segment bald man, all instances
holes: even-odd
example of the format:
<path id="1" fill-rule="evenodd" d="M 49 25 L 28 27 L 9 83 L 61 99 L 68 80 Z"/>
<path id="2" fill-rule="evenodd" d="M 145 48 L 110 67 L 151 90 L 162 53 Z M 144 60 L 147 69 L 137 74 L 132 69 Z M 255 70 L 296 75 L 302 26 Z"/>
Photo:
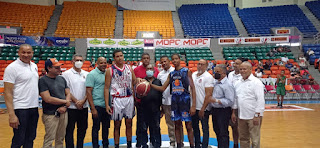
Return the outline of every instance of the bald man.
<path id="1" fill-rule="evenodd" d="M 99 136 L 98 138 L 100 127 L 100 123 L 102 123 L 102 140 L 103 148 L 109 147 L 108 134 L 109 136 L 110 118 L 111 117 L 106 111 L 106 106 L 104 96 L 105 76 L 107 64 L 107 60 L 103 57 L 99 57 L 96 63 L 97 67 L 88 74 L 85 82 L 87 98 L 90 105 L 92 116 L 93 121 L 92 132 L 92 147 L 94 148 L 98 148 L 100 147 L 98 142 L 99 140 Z"/>
<path id="2" fill-rule="evenodd" d="M 244 61 L 240 66 L 240 73 L 242 77 L 236 85 L 235 88 L 237 97 L 233 106 L 232 120 L 235 124 L 236 120 L 235 109 L 239 110 L 238 116 L 239 120 L 238 127 L 239 125 L 239 132 L 240 142 L 241 148 L 251 148 L 250 139 L 252 142 L 252 148 L 260 148 L 260 131 L 263 113 L 265 104 L 264 95 L 264 85 L 259 79 L 252 75 L 251 70 L 252 72 L 252 66 L 250 62 Z"/>
<path id="3" fill-rule="evenodd" d="M 12 148 L 19 148 L 22 146 L 25 148 L 33 148 L 33 141 L 36 137 L 36 131 L 39 114 L 38 113 L 38 98 L 39 93 L 38 86 L 38 82 L 39 78 L 37 65 L 31 61 L 34 52 L 31 46 L 27 44 L 24 44 L 20 46 L 18 53 L 19 58 L 15 61 L 8 65 L 4 73 L 4 96 L 9 116 L 9 124 L 13 129 L 14 135 L 12 139 Z"/>

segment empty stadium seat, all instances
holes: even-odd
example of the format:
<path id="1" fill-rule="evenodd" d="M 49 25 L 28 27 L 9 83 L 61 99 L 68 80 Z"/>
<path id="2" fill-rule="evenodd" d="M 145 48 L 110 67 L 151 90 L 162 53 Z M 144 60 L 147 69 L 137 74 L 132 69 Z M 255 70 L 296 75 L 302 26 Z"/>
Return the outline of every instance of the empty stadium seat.
<path id="1" fill-rule="evenodd" d="M 183 30 L 184 30 L 184 35 L 186 36 L 201 37 L 219 37 L 227 35 L 228 36 L 234 36 L 239 34 L 235 26 L 232 18 L 228 9 L 228 5 L 226 4 L 196 4 L 194 5 L 182 5 L 179 9 L 178 11 Z"/>
<path id="2" fill-rule="evenodd" d="M 140 11 L 128 10 L 124 10 L 123 14 L 124 20 L 124 25 L 123 32 L 124 38 L 135 38 L 136 36 L 136 32 L 139 31 L 158 31 L 161 36 L 166 39 L 175 37 L 175 32 L 172 19 L 172 15 L 170 11 Z"/>
<path id="3" fill-rule="evenodd" d="M 53 6 L 46 6 L 34 5 L 22 4 L 14 3 L 0 2 L 0 11 L 1 9 L 0 18 L 0 25 L 3 26 L 9 26 L 22 27 L 22 35 L 31 36 L 40 35 L 44 35 L 44 32 L 47 27 L 48 22 L 53 13 L 53 11 L 55 7 Z"/>
<path id="4" fill-rule="evenodd" d="M 252 8 L 238 9 L 237 10 L 238 14 L 242 21 L 249 34 L 263 34 L 261 35 L 271 34 L 270 29 L 270 28 L 279 27 L 296 27 L 303 33 L 315 34 L 317 31 L 316 29 L 310 21 L 304 14 L 302 10 L 296 5 L 285 5 L 283 6 L 261 7 Z"/>
<path id="5" fill-rule="evenodd" d="M 84 2 L 83 1 L 71 2 L 64 2 L 64 7 L 58 23 L 56 33 L 55 31 L 55 36 L 63 37 L 82 38 L 94 38 L 98 37 L 103 38 L 113 38 L 114 36 L 115 23 L 116 13 L 116 8 L 109 3 Z"/>

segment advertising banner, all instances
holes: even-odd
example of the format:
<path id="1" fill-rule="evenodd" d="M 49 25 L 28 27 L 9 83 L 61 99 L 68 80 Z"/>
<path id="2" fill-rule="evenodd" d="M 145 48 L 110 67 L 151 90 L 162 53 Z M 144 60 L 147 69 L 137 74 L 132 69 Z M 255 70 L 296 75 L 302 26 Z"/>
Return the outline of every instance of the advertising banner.
<path id="1" fill-rule="evenodd" d="M 52 37 L 34 36 L 25 36 L 9 35 L 5 35 L 4 38 L 4 43 L 7 44 L 19 45 L 24 44 L 29 44 L 32 46 L 68 46 L 70 42 L 70 40 L 69 38 L 57 37 Z"/>
<path id="2" fill-rule="evenodd" d="M 265 37 L 248 37 L 230 38 L 219 38 L 219 44 L 222 45 L 242 44 L 264 44 L 269 43 L 267 44 L 282 43 L 289 43 L 289 36 L 267 36 Z"/>
<path id="3" fill-rule="evenodd" d="M 210 39 L 208 38 L 200 38 L 198 39 L 154 39 L 154 47 L 158 48 L 161 47 L 177 47 L 182 48 L 180 47 L 189 48 L 193 48 L 210 47 Z"/>
<path id="4" fill-rule="evenodd" d="M 241 40 L 241 38 L 219 38 L 219 44 L 223 45 L 224 44 L 240 44 Z"/>
<path id="5" fill-rule="evenodd" d="M 161 11 L 176 11 L 176 9 L 175 0 L 118 0 L 118 9 L 121 10 L 144 10 Z"/>
<path id="6" fill-rule="evenodd" d="M 287 35 L 291 33 L 290 29 L 276 29 L 276 34 L 280 35 L 278 34 L 283 35 L 287 34 Z"/>
<path id="7" fill-rule="evenodd" d="M 139 47 L 144 47 L 144 40 L 142 39 L 113 39 L 95 38 L 87 38 L 87 46 L 90 47 L 100 47 L 117 48 L 122 48 Z"/>

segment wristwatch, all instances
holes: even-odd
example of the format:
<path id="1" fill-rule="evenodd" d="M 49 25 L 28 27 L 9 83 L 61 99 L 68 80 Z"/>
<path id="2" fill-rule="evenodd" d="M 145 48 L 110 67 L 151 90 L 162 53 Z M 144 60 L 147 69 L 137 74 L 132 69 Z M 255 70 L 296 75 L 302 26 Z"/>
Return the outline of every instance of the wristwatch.
<path id="1" fill-rule="evenodd" d="M 254 114 L 254 117 L 259 117 L 260 115 L 261 114 L 256 114 L 258 113 Z"/>

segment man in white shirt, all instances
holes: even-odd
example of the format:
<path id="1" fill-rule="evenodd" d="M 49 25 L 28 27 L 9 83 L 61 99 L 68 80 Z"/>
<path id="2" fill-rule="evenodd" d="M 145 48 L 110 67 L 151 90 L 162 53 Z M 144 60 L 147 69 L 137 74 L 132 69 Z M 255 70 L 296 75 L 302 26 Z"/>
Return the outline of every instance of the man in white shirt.
<path id="1" fill-rule="evenodd" d="M 252 148 L 260 148 L 260 131 L 262 120 L 262 118 L 265 106 L 264 93 L 264 86 L 260 80 L 251 74 L 252 69 L 252 65 L 247 61 L 240 64 L 240 72 L 243 78 L 235 85 L 236 91 L 236 96 L 237 94 L 236 100 L 233 106 L 234 109 L 239 109 L 239 128 L 240 144 L 242 148 L 250 148 L 250 139 L 252 142 Z M 235 122 L 236 118 L 234 110 L 233 111 L 232 116 L 232 121 Z"/>
<path id="2" fill-rule="evenodd" d="M 192 74 L 192 78 L 195 86 L 196 96 L 196 114 L 192 116 L 192 124 L 195 141 L 195 147 L 198 148 L 203 147 L 201 148 L 206 148 L 208 147 L 209 137 L 209 132 L 208 121 L 210 113 L 210 107 L 203 107 L 203 106 L 205 99 L 212 96 L 213 86 L 215 82 L 214 78 L 213 77 L 210 73 L 206 71 L 208 64 L 206 60 L 202 59 L 198 61 L 197 67 L 197 71 Z M 199 124 L 199 119 L 201 122 L 203 135 L 203 139 L 201 143 Z"/>
<path id="3" fill-rule="evenodd" d="M 166 115 L 165 116 L 166 123 L 168 127 L 168 133 L 170 141 L 170 148 L 176 147 L 175 146 L 175 127 L 174 123 L 171 119 L 171 97 L 170 90 L 169 88 L 165 88 L 167 89 L 163 92 L 162 105 L 162 114 Z M 163 84 L 167 79 L 170 72 L 174 71 L 174 66 L 173 68 L 170 64 L 170 61 L 168 56 L 162 56 L 160 59 L 160 63 L 162 64 L 163 70 L 159 73 L 157 77 L 161 82 Z M 181 132 L 182 134 L 182 142 L 183 140 L 183 131 Z M 184 129 L 182 128 L 181 128 L 182 130 Z"/>
<path id="4" fill-rule="evenodd" d="M 33 148 L 33 141 L 36 137 L 36 133 L 39 114 L 38 113 L 38 97 L 39 99 L 38 80 L 39 78 L 37 65 L 31 61 L 34 52 L 31 46 L 27 44 L 24 44 L 20 46 L 18 53 L 19 58 L 15 61 L 8 65 L 4 73 L 4 97 L 9 116 L 9 124 L 13 129 L 14 135 L 12 139 L 11 147 L 16 148 L 24 147 L 25 148 Z"/>
<path id="5" fill-rule="evenodd" d="M 238 81 L 242 79 L 242 77 L 240 73 L 239 67 L 242 63 L 242 59 L 241 58 L 237 58 L 239 59 L 236 59 L 233 65 L 234 67 L 234 71 L 230 72 L 228 75 L 228 79 L 231 83 L 233 86 L 233 88 Z M 239 134 L 238 127 L 238 123 L 237 119 L 235 123 L 234 124 L 231 120 L 230 123 L 231 128 L 232 126 L 232 132 L 233 136 L 232 134 L 234 141 L 234 148 L 238 148 Z M 235 110 L 235 114 L 238 118 L 238 110 Z M 236 95 L 235 96 L 236 98 Z"/>
<path id="6" fill-rule="evenodd" d="M 77 147 L 83 147 L 83 143 L 88 125 L 88 104 L 86 94 L 86 88 L 85 83 L 88 72 L 81 69 L 81 68 L 83 64 L 83 57 L 80 55 L 75 54 L 73 57 L 72 61 L 73 67 L 70 69 L 62 73 L 62 75 L 65 79 L 67 82 L 68 87 L 70 88 L 71 98 L 72 101 L 70 106 L 68 108 L 68 122 L 66 130 L 66 135 L 65 140 L 66 144 L 66 148 L 74 148 L 74 142 L 73 138 L 75 125 L 77 122 Z"/>
<path id="7" fill-rule="evenodd" d="M 285 53 L 284 57 L 281 57 L 281 61 L 285 63 L 287 63 L 289 60 L 286 54 Z"/>

